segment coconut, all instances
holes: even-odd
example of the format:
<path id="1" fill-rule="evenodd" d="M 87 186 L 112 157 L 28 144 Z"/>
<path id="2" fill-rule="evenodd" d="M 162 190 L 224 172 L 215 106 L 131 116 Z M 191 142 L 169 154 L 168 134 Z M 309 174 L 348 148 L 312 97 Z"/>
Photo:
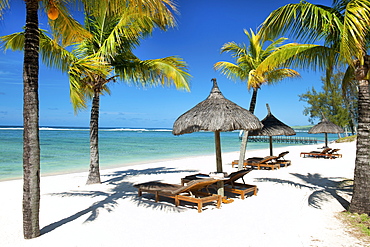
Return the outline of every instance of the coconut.
<path id="1" fill-rule="evenodd" d="M 47 14 L 50 19 L 53 20 L 57 19 L 59 15 L 59 10 L 54 6 L 53 6 L 48 10 L 48 14 Z"/>

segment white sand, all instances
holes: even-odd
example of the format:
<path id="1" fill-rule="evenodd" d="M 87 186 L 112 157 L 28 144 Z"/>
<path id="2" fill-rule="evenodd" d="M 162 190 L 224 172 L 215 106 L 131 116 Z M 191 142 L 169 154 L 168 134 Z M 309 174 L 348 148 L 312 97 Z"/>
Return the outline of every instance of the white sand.
<path id="1" fill-rule="evenodd" d="M 155 203 L 152 195 L 146 194 L 140 199 L 137 195 L 137 190 L 131 186 L 136 183 L 157 180 L 169 183 L 180 183 L 180 178 L 197 172 L 208 173 L 215 170 L 215 159 L 214 155 L 166 161 L 102 171 L 102 184 L 86 186 L 87 173 L 81 173 L 42 177 L 41 186 L 40 227 L 43 233 L 39 238 L 24 241 L 22 231 L 22 180 L 0 182 L 0 189 L 2 197 L 0 207 L 0 246 L 76 246 L 80 247 L 89 246 L 218 246 L 279 246 L 289 247 L 308 246 L 367 246 L 350 234 L 344 225 L 335 216 L 345 208 L 330 194 L 336 192 L 349 202 L 351 193 L 335 190 L 336 182 L 345 179 L 353 179 L 355 152 L 355 143 L 344 144 L 330 144 L 331 148 L 340 148 L 344 158 L 325 159 L 301 158 L 299 153 L 316 149 L 321 145 L 287 147 L 274 149 L 274 155 L 283 151 L 290 150 L 286 158 L 292 160 L 291 166 L 277 170 L 254 170 L 245 176 L 246 183 L 258 185 L 258 195 L 249 197 L 244 200 L 235 197 L 233 203 L 223 204 L 221 209 L 216 209 L 214 205 L 207 205 L 202 213 L 198 213 L 195 207 L 186 203 L 176 208 L 171 199 L 164 199 L 159 203 Z M 231 167 L 231 161 L 238 158 L 239 152 L 223 153 L 224 171 L 230 172 L 238 170 Z M 268 150 L 247 151 L 247 157 L 268 155 Z"/>

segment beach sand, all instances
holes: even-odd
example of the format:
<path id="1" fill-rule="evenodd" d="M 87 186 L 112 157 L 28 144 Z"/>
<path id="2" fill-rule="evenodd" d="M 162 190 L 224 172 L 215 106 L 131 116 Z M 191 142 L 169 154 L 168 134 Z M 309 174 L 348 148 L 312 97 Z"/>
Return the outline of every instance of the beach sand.
<path id="1" fill-rule="evenodd" d="M 88 172 L 42 177 L 41 182 L 41 198 L 40 219 L 41 237 L 24 241 L 22 230 L 22 180 L 0 182 L 0 189 L 2 197 L 0 207 L 0 246 L 7 246 L 131 246 L 249 246 L 256 247 L 282 246 L 286 247 L 311 246 L 368 246 L 350 234 L 350 230 L 337 217 L 351 199 L 351 192 L 339 189 L 338 182 L 347 179 L 353 179 L 355 155 L 355 143 L 329 144 L 330 148 L 340 148 L 344 158 L 327 159 L 301 158 L 299 154 L 303 151 L 317 150 L 320 145 L 294 146 L 274 149 L 275 156 L 283 151 L 291 151 L 285 158 L 293 161 L 291 166 L 277 170 L 254 170 L 244 177 L 246 183 L 258 185 L 258 194 L 242 200 L 236 196 L 233 203 L 223 204 L 220 210 L 212 204 L 205 206 L 202 213 L 198 213 L 195 206 L 184 202 L 176 208 L 173 199 L 162 198 L 159 203 L 155 203 L 153 195 L 145 194 L 139 199 L 134 184 L 154 180 L 179 184 L 182 177 L 196 173 L 208 173 L 216 170 L 215 155 L 170 160 L 101 171 L 102 185 L 85 185 Z M 223 153 L 224 171 L 229 173 L 238 170 L 231 167 L 231 161 L 239 158 L 239 152 Z M 266 150 L 247 151 L 246 157 L 265 156 L 270 152 Z"/>

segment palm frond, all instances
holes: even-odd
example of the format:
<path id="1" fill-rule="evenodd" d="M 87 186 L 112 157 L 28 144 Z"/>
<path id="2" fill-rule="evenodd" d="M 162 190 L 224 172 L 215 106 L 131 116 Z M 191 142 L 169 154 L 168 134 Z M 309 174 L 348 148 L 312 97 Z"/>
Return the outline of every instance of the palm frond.
<path id="1" fill-rule="evenodd" d="M 79 42 L 92 37 L 90 33 L 79 23 L 70 15 L 66 7 L 67 1 L 53 1 L 53 4 L 46 4 L 45 8 L 47 12 L 53 5 L 59 13 L 58 19 L 54 20 L 49 20 L 49 24 L 56 41 L 64 47 L 68 46 L 74 43 Z"/>
<path id="2" fill-rule="evenodd" d="M 68 73 L 71 76 L 77 78 L 86 78 L 89 80 L 87 81 L 95 82 L 98 77 L 101 77 L 106 78 L 109 74 L 111 72 L 110 65 L 104 62 L 103 62 L 101 58 L 94 55 L 91 55 L 86 57 L 77 59 L 70 65 Z"/>
<path id="3" fill-rule="evenodd" d="M 235 81 L 239 79 L 242 81 L 246 81 L 248 78 L 248 70 L 245 70 L 236 64 L 229 62 L 222 61 L 215 64 L 214 65 L 214 69 L 219 71 L 229 79 L 233 80 Z"/>
<path id="4" fill-rule="evenodd" d="M 173 85 L 178 89 L 184 89 L 188 91 L 190 90 L 189 82 L 190 76 L 187 70 L 187 65 L 181 58 L 174 56 L 164 58 L 147 60 L 133 59 L 122 61 L 115 66 L 115 71 L 123 81 L 130 82 L 144 86 L 149 86 L 162 85 L 166 86 Z"/>
<path id="5" fill-rule="evenodd" d="M 134 15 L 129 13 L 127 14 L 115 19 L 107 20 L 103 23 L 111 23 L 111 26 L 106 28 L 102 27 L 96 35 L 99 40 L 99 51 L 97 51 L 98 55 L 102 57 L 106 55 L 103 54 L 109 54 L 110 56 L 114 56 L 120 51 L 120 47 L 124 46 L 127 48 L 131 49 L 139 44 L 139 39 L 148 33 L 152 32 L 153 28 L 154 28 L 153 21 L 145 17 L 143 18 L 136 14 Z"/>
<path id="6" fill-rule="evenodd" d="M 367 0 L 355 0 L 349 2 L 346 7 L 346 10 L 344 16 L 343 29 L 341 38 L 340 47 L 341 55 L 346 59 L 349 64 L 352 64 L 354 58 L 362 59 L 362 58 L 367 52 L 366 48 L 367 46 L 367 36 L 363 34 L 369 33 L 370 19 L 370 2 Z"/>
<path id="7" fill-rule="evenodd" d="M 305 44 L 290 43 L 280 47 L 263 60 L 259 66 L 258 65 L 258 69 L 262 74 L 264 70 L 265 71 L 273 70 L 280 67 L 285 66 L 293 65 L 297 67 L 301 66 L 302 67 L 309 64 L 313 64 L 313 66 L 322 61 L 317 56 L 322 55 L 318 52 L 323 50 L 321 49 L 316 49 L 320 46 L 317 45 Z"/>
<path id="8" fill-rule="evenodd" d="M 348 68 L 346 70 L 342 80 L 342 94 L 346 96 L 348 89 L 349 88 L 350 88 L 355 80 L 355 70 L 353 66 L 348 66 Z"/>
<path id="9" fill-rule="evenodd" d="M 10 49 L 14 51 L 14 50 L 23 51 L 24 49 L 24 43 L 25 41 L 24 32 L 19 32 L 8 35 L 2 36 L 0 38 L 1 45 L 4 49 L 5 50 Z"/>
<path id="10" fill-rule="evenodd" d="M 262 57 L 264 57 L 264 58 L 268 56 L 273 52 L 278 49 L 279 49 L 279 48 L 283 43 L 284 42 L 288 39 L 286 38 L 283 37 L 279 38 L 273 41 L 271 41 L 271 44 L 270 44 L 265 48 L 263 52 Z"/>
<path id="11" fill-rule="evenodd" d="M 94 56 L 87 56 L 87 57 L 79 59 L 73 62 L 68 71 L 69 76 L 70 92 L 70 97 L 75 113 L 80 109 L 84 109 L 88 106 L 86 104 L 87 100 L 92 98 L 96 85 L 100 88 L 100 93 L 106 92 L 110 93 L 109 89 L 105 84 L 107 81 L 103 78 L 107 77 L 111 70 L 109 65 L 101 62 L 103 61 L 99 58 Z"/>
<path id="12" fill-rule="evenodd" d="M 221 53 L 228 52 L 230 52 L 232 57 L 238 57 L 243 56 L 248 54 L 245 44 L 238 44 L 234 42 L 227 42 L 229 43 L 225 43 L 221 48 Z"/>
<path id="13" fill-rule="evenodd" d="M 252 88 L 257 89 L 261 88 L 259 87 L 266 82 L 267 78 L 263 76 L 263 75 L 259 73 L 254 69 L 252 70 L 250 70 L 248 74 L 248 80 L 247 87 L 249 91 Z"/>
<path id="14" fill-rule="evenodd" d="M 0 18 L 4 17 L 3 16 L 3 13 L 6 8 L 9 8 L 9 0 L 1 0 L 0 3 Z"/>
<path id="15" fill-rule="evenodd" d="M 87 92 L 92 92 L 87 89 L 82 87 L 86 86 L 87 85 L 82 83 L 79 79 L 74 77 L 69 77 L 70 83 L 70 99 L 75 113 L 76 113 L 81 109 L 86 109 L 87 107 L 87 99 L 92 97 L 91 96 L 90 94 L 89 97 Z"/>
<path id="16" fill-rule="evenodd" d="M 86 10 L 93 16 L 101 16 L 104 14 L 119 16 L 121 16 L 125 13 L 129 12 L 132 14 L 138 15 L 142 17 L 146 16 L 154 20 L 156 26 L 164 30 L 170 27 L 176 26 L 176 21 L 174 15 L 178 13 L 177 7 L 175 3 L 171 0 L 132 0 L 123 2 L 122 0 L 112 0 L 108 1 L 94 0 L 82 0 L 85 4 Z"/>
<path id="17" fill-rule="evenodd" d="M 277 69 L 269 72 L 265 74 L 266 82 L 269 84 L 273 84 L 287 78 L 296 78 L 300 77 L 300 74 L 296 71 L 292 69 L 284 68 L 280 69 Z"/>
<path id="18" fill-rule="evenodd" d="M 40 31 L 40 51 L 43 63 L 47 66 L 59 69 L 64 72 L 68 71 L 69 67 L 73 61 L 77 59 L 74 55 L 63 47 L 61 46 L 54 40 L 50 38 L 42 31 Z"/>
<path id="19" fill-rule="evenodd" d="M 273 39 L 280 35 L 289 34 L 291 36 L 306 42 L 311 43 L 321 39 L 325 35 L 332 32 L 341 26 L 341 16 L 339 12 L 334 9 L 324 6 L 316 5 L 303 1 L 296 4 L 288 4 L 272 12 L 262 24 L 260 32 L 265 39 Z"/>
<path id="20" fill-rule="evenodd" d="M 57 43 L 53 40 L 47 35 L 45 30 L 39 30 L 40 46 L 40 52 L 43 62 L 46 66 L 59 69 L 64 72 L 67 72 L 70 64 L 76 59 L 73 54 Z M 14 50 L 18 50 L 23 51 L 24 47 L 24 31 L 0 37 L 1 44 L 5 50 L 9 49 Z"/>

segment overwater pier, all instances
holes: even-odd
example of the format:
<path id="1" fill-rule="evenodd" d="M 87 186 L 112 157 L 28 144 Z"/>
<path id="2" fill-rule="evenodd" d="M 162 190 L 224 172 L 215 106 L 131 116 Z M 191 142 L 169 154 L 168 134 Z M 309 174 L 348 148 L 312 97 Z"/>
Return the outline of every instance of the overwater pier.
<path id="1" fill-rule="evenodd" d="M 318 139 L 309 137 L 295 137 L 279 136 L 276 136 L 272 137 L 272 142 L 275 143 L 280 143 L 299 144 L 316 144 L 320 141 Z M 268 143 L 270 140 L 269 136 L 248 136 L 248 142 L 264 142 Z"/>

